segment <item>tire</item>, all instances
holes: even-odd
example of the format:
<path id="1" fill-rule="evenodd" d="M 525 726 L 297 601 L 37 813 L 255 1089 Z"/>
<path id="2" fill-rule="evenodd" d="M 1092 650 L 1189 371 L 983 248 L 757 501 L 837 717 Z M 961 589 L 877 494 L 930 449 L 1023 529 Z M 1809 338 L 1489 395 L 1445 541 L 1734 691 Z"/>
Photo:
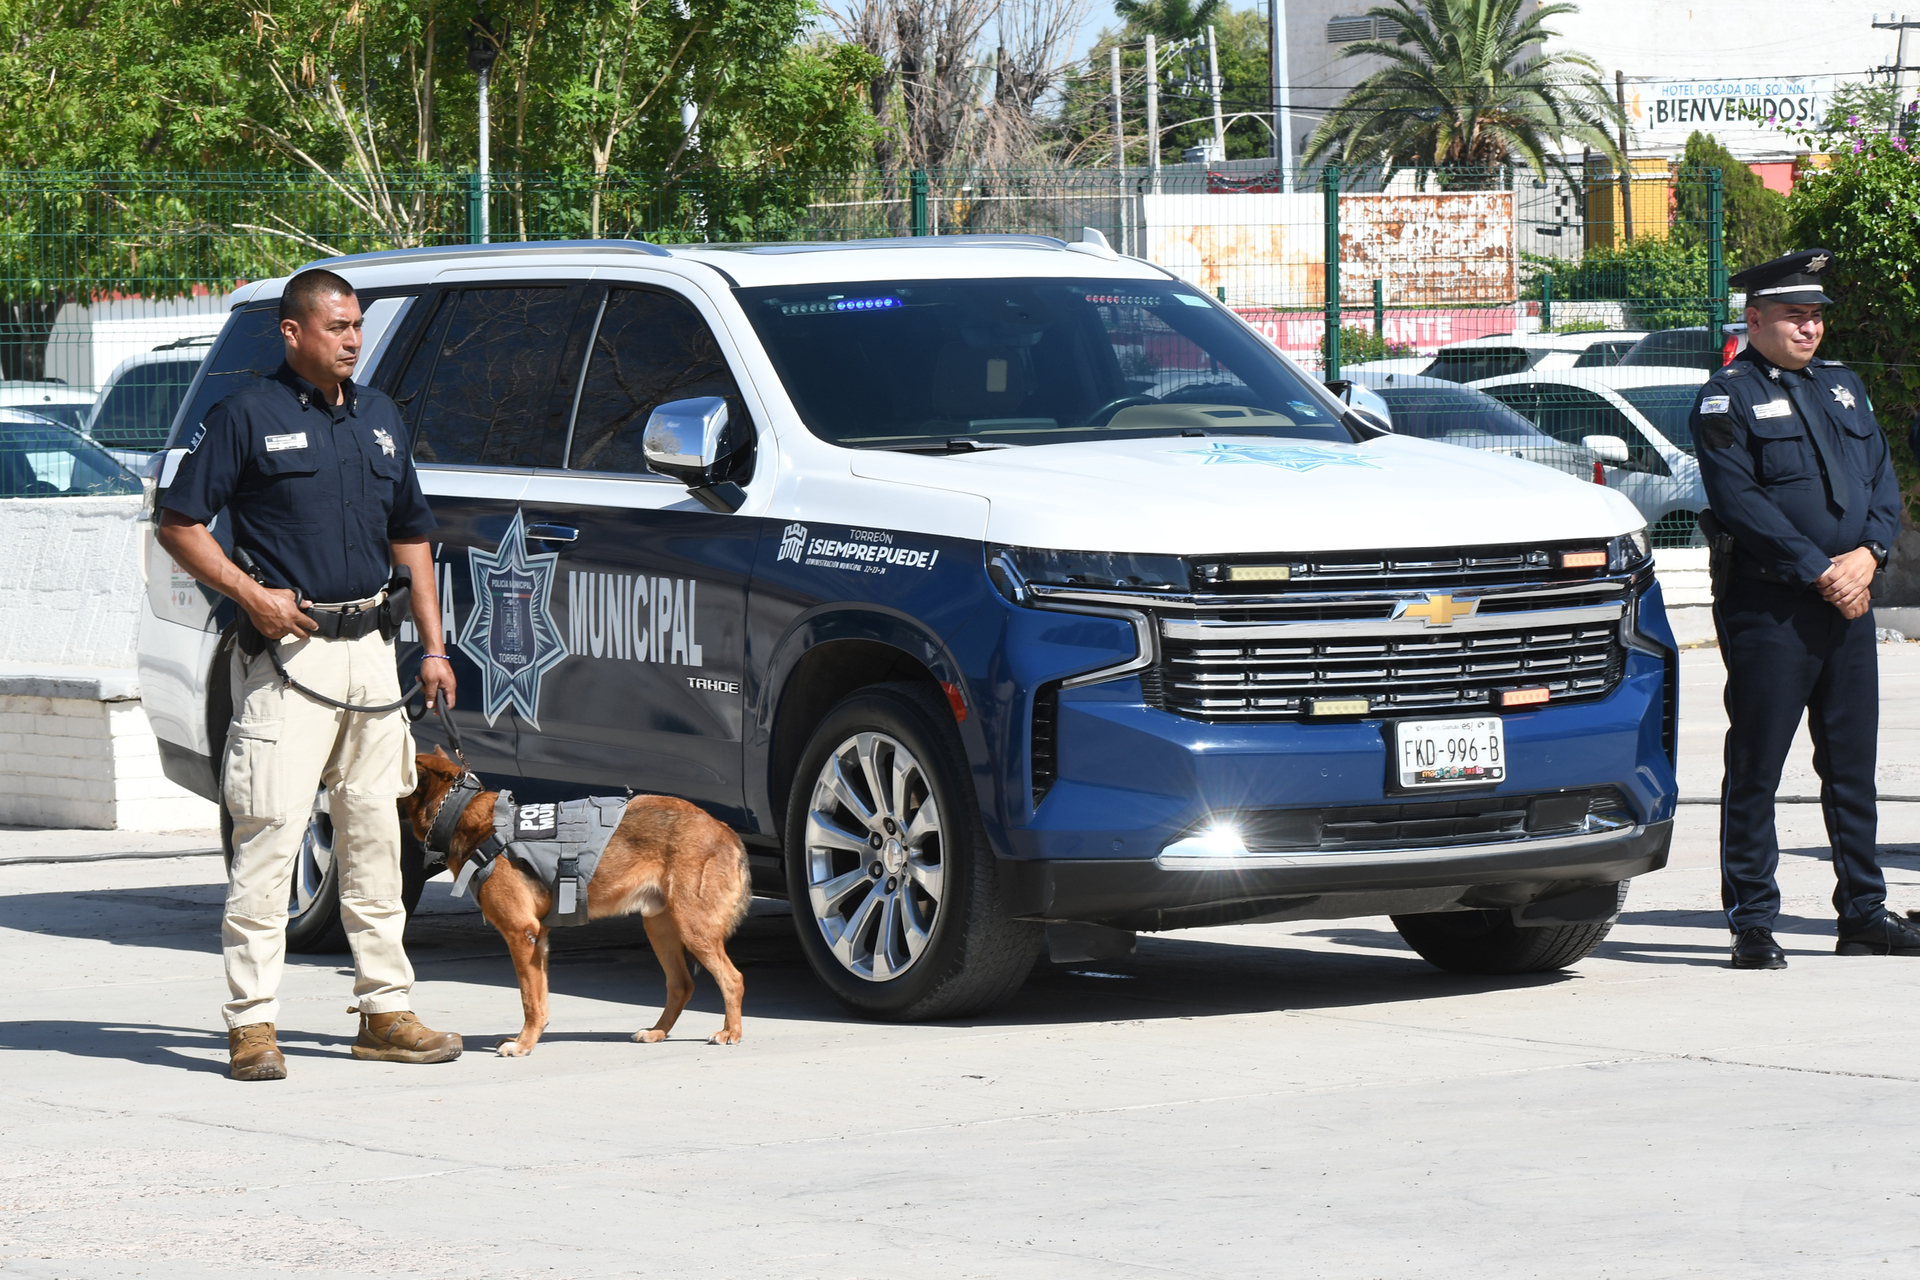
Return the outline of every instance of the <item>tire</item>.
<path id="1" fill-rule="evenodd" d="M 1509 910 L 1485 910 L 1392 916 L 1392 922 L 1408 945 L 1432 965 L 1451 972 L 1481 975 L 1507 975 L 1552 971 L 1568 967 L 1589 955 L 1609 934 L 1613 922 L 1526 927 L 1515 926 Z M 1618 884 L 1618 902 L 1624 906 L 1628 882 Z"/>
<path id="2" fill-rule="evenodd" d="M 902 1021 L 957 1017 L 979 1013 L 1012 997 L 1032 971 L 1044 940 L 1044 926 L 1008 919 L 1000 901 L 994 860 L 986 841 L 965 757 L 948 703 L 919 684 L 872 685 L 840 702 L 827 714 L 803 753 L 792 784 L 785 828 L 785 864 L 793 918 L 801 949 L 821 981 L 850 1009 L 867 1017 Z M 894 776 L 894 794 L 875 801 L 873 777 Z"/>
<path id="3" fill-rule="evenodd" d="M 327 790 L 319 788 L 297 858 L 290 894 L 286 939 L 288 952 L 307 954 L 331 954 L 349 950 L 340 918 L 338 866 L 332 855 L 333 831 Z M 403 825 L 401 845 L 403 907 L 410 917 L 417 905 L 425 883 L 423 851 Z M 233 822 L 223 803 L 220 810 L 221 843 L 226 864 L 230 869 L 233 857 Z"/>

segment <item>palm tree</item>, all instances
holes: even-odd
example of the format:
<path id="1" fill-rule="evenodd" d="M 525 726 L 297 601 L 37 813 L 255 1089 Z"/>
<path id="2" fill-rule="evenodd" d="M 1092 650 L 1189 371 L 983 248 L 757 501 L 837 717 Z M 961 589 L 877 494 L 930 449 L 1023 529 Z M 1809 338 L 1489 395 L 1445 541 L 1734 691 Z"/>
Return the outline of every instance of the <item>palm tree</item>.
<path id="1" fill-rule="evenodd" d="M 1151 32 L 1162 39 L 1173 40 L 1203 37 L 1208 24 L 1214 22 L 1225 0 L 1145 0 L 1115 0 L 1114 7 L 1116 14 L 1141 32 Z"/>
<path id="2" fill-rule="evenodd" d="M 1398 0 L 1369 9 L 1368 15 L 1398 24 L 1397 39 L 1358 41 L 1343 50 L 1343 57 L 1378 56 L 1391 63 L 1354 88 L 1310 137 L 1302 163 L 1325 160 L 1347 166 L 1381 166 L 1389 178 L 1402 168 L 1435 169 L 1447 185 L 1486 185 L 1495 167 L 1519 159 L 1539 174 L 1550 166 L 1566 174 L 1566 166 L 1548 147 L 1570 141 L 1601 152 L 1618 164 L 1624 162 L 1612 132 L 1622 117 L 1592 58 L 1566 50 L 1528 57 L 1528 49 L 1544 46 L 1558 34 L 1545 25 L 1551 17 L 1577 10 L 1572 3 L 1548 3 L 1522 17 L 1525 0 Z"/>

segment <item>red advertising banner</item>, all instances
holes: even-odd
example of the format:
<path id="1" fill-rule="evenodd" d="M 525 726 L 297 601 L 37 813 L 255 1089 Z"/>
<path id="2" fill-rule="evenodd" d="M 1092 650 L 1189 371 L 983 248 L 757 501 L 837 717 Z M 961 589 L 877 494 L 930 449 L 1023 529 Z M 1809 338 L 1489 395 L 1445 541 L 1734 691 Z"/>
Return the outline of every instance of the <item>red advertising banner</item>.
<path id="1" fill-rule="evenodd" d="M 1471 339 L 1509 334 L 1516 329 L 1514 309 L 1502 308 L 1447 308 L 1389 311 L 1384 318 L 1385 341 L 1392 346 L 1411 346 L 1415 354 L 1430 355 L 1442 346 Z M 1321 368 L 1326 319 L 1323 313 L 1236 307 L 1235 311 L 1278 348 L 1309 369 Z M 1350 312 L 1342 316 L 1342 327 L 1357 327 L 1371 335 L 1373 328 L 1372 312 Z"/>

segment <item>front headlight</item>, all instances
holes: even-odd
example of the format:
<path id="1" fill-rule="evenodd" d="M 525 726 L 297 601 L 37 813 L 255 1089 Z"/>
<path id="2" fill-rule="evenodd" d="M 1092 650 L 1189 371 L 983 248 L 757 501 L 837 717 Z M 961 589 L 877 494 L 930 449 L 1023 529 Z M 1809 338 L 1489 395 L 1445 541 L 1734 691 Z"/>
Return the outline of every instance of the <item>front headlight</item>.
<path id="1" fill-rule="evenodd" d="M 1647 527 L 1643 526 L 1636 531 L 1613 538 L 1609 543 L 1608 564 L 1610 572 L 1627 572 L 1636 569 L 1647 561 L 1651 554 L 1650 536 Z"/>
<path id="2" fill-rule="evenodd" d="M 1031 547 L 994 546 L 987 548 L 988 571 L 998 590 L 1009 599 L 1023 604 L 1024 589 L 1028 584 L 1126 591 L 1187 591 L 1187 569 L 1180 557 L 1129 553 L 1065 551 Z"/>

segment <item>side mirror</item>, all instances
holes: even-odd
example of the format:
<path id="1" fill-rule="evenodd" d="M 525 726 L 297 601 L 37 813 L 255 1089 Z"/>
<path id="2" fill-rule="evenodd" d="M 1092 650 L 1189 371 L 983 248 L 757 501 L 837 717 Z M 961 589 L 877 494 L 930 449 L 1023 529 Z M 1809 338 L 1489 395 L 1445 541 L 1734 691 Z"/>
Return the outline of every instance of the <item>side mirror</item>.
<path id="1" fill-rule="evenodd" d="M 1628 463 L 1630 455 L 1628 446 L 1624 440 L 1617 436 L 1605 435 L 1590 435 L 1583 438 L 1583 446 L 1599 460 L 1604 463 L 1619 466 Z"/>
<path id="2" fill-rule="evenodd" d="M 746 496 L 737 484 L 715 481 L 715 473 L 737 446 L 726 400 L 710 396 L 666 402 L 653 409 L 643 434 L 643 453 L 650 470 L 684 482 L 695 497 L 710 509 L 725 514 L 739 509 Z"/>

